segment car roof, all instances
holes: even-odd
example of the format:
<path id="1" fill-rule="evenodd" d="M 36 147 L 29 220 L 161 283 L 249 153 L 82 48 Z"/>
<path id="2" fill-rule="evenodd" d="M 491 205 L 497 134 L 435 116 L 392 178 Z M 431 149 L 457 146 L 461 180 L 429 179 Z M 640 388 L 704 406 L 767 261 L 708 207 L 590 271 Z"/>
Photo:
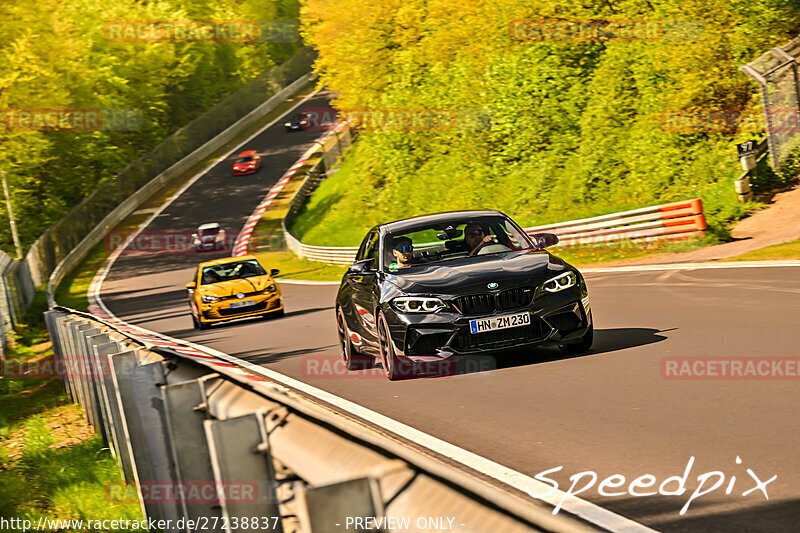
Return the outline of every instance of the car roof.
<path id="1" fill-rule="evenodd" d="M 215 223 L 208 223 L 198 226 L 198 230 L 217 229 L 220 227 L 219 223 L 213 222 Z"/>
<path id="2" fill-rule="evenodd" d="M 473 210 L 453 211 L 419 216 L 395 221 L 383 224 L 378 226 L 384 231 L 393 233 L 417 226 L 427 224 L 434 224 L 438 222 L 444 222 L 452 219 L 485 216 L 495 216 L 499 215 L 504 216 L 501 212 L 491 209 Z"/>
<path id="3" fill-rule="evenodd" d="M 256 155 L 256 150 L 247 150 L 249 151 L 244 151 L 240 153 L 237 157 L 252 156 Z"/>
<path id="4" fill-rule="evenodd" d="M 248 260 L 257 260 L 256 256 L 250 255 L 242 256 L 225 257 L 213 260 L 200 263 L 199 266 L 201 268 L 223 264 Z"/>

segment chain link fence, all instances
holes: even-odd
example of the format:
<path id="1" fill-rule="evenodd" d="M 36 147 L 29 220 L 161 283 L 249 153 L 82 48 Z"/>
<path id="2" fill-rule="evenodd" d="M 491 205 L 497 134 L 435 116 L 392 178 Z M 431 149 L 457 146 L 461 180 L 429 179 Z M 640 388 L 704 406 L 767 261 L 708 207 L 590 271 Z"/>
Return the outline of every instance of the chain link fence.
<path id="1" fill-rule="evenodd" d="M 800 36 L 782 46 L 776 47 L 740 69 L 759 83 L 762 98 L 771 162 L 774 169 L 778 170 L 781 164 L 798 145 L 798 134 L 800 130 L 800 82 L 797 62 L 800 57 Z"/>

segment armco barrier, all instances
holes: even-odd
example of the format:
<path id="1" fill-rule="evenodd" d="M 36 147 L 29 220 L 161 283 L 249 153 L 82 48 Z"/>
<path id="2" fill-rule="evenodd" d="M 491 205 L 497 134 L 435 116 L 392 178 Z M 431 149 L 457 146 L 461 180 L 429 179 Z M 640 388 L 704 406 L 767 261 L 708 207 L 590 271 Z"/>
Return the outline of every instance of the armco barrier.
<path id="1" fill-rule="evenodd" d="M 61 375 L 72 398 L 86 409 L 88 418 L 116 456 L 129 485 L 111 484 L 106 492 L 109 499 L 138 497 L 147 518 L 173 521 L 167 531 L 240 531 L 257 529 L 315 532 L 347 531 L 347 516 L 454 517 L 459 531 L 472 532 L 562 531 L 569 532 L 601 531 L 564 510 L 553 516 L 551 505 L 497 486 L 466 468 L 455 468 L 448 460 L 411 443 L 404 443 L 401 435 L 389 435 L 260 374 L 231 363 L 220 353 L 58 306 L 45 315 Z M 174 526 L 180 518 L 194 521 L 198 527 L 180 529 Z"/>
<path id="2" fill-rule="evenodd" d="M 595 217 L 523 229 L 529 234 L 544 233 L 552 233 L 558 236 L 560 245 L 588 245 L 621 240 L 648 241 L 663 239 L 680 239 L 700 236 L 706 227 L 701 199 L 692 199 L 684 201 L 676 202 Z M 329 247 L 309 245 L 301 242 L 288 230 L 284 219 L 284 235 L 290 249 L 301 258 L 332 264 L 348 264 L 353 263 L 358 247 Z M 309 193 L 301 188 L 296 194 L 295 210 L 299 209 Z"/>
<path id="3" fill-rule="evenodd" d="M 543 233 L 553 233 L 559 237 L 559 244 L 568 245 L 590 244 L 620 240 L 647 240 L 682 237 L 704 231 L 706 226 L 701 199 L 691 199 L 683 201 L 670 203 L 590 218 L 528 228 L 524 228 L 528 234 Z"/>

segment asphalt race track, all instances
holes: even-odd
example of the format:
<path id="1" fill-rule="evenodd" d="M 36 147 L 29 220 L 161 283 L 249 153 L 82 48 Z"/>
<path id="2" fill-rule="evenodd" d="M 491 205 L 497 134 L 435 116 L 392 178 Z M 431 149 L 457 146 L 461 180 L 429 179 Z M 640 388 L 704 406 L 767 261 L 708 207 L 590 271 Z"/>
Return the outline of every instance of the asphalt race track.
<path id="1" fill-rule="evenodd" d="M 663 358 L 742 357 L 796 358 L 800 308 L 800 269 L 784 267 L 588 273 L 587 278 L 596 327 L 595 344 L 590 354 L 567 359 L 548 349 L 478 360 L 471 373 L 452 376 L 430 376 L 390 383 L 373 369 L 348 374 L 332 363 L 338 356 L 333 307 L 336 286 L 282 285 L 288 310 L 284 319 L 243 321 L 200 332 L 192 329 L 185 287 L 199 258 L 194 254 L 124 254 L 116 261 L 102 288 L 102 300 L 119 317 L 135 325 L 208 346 L 306 382 L 530 476 L 562 465 L 564 469 L 547 475 L 565 491 L 572 485 L 569 476 L 589 470 L 599 474 L 595 485 L 577 496 L 660 531 L 761 532 L 797 531 L 800 523 L 800 395 L 797 380 L 679 380 L 662 377 Z M 280 120 L 241 149 L 257 149 L 264 157 L 263 169 L 253 176 L 231 177 L 230 158 L 215 166 L 154 220 L 148 231 L 191 230 L 201 223 L 215 221 L 235 234 L 269 188 L 321 133 L 313 132 L 286 133 Z M 644 493 L 654 490 L 668 477 L 683 475 L 690 457 L 695 458 L 683 496 L 600 496 L 597 489 L 602 479 L 617 473 L 625 476 L 624 492 L 632 480 L 648 473 L 656 477 L 655 488 L 638 488 Z M 695 499 L 683 516 L 678 514 L 698 485 L 698 475 L 714 471 L 725 477 L 717 489 Z M 766 485 L 769 501 L 759 489 L 742 496 L 756 484 L 748 469 L 762 481 L 778 476 Z M 323 94 L 300 107 L 322 107 L 330 95 Z M 719 475 L 706 479 L 705 490 L 713 486 Z M 733 490 L 724 494 L 734 475 Z"/>

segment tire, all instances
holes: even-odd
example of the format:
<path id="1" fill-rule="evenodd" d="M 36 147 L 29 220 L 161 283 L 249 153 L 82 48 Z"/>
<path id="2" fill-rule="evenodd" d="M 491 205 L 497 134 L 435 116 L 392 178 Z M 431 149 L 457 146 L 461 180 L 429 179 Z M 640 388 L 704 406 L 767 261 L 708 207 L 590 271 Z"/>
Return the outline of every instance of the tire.
<path id="1" fill-rule="evenodd" d="M 337 307 L 337 329 L 340 345 L 340 350 L 342 358 L 348 371 L 358 370 L 361 366 L 357 364 L 360 354 L 353 348 L 352 343 L 349 337 L 345 318 L 341 307 Z"/>
<path id="2" fill-rule="evenodd" d="M 284 309 L 279 310 L 281 311 L 276 311 L 267 313 L 261 316 L 264 318 L 269 320 L 270 319 L 274 319 L 284 317 L 285 313 Z"/>
<path id="3" fill-rule="evenodd" d="M 196 329 L 201 330 L 205 330 L 209 328 L 211 326 L 208 324 L 203 322 L 200 318 L 195 318 L 193 315 L 193 320 L 196 321 Z"/>
<path id="4" fill-rule="evenodd" d="M 395 353 L 388 326 L 383 314 L 380 314 L 378 320 L 378 332 L 381 360 L 385 376 L 391 381 L 402 379 L 399 362 Z"/>

